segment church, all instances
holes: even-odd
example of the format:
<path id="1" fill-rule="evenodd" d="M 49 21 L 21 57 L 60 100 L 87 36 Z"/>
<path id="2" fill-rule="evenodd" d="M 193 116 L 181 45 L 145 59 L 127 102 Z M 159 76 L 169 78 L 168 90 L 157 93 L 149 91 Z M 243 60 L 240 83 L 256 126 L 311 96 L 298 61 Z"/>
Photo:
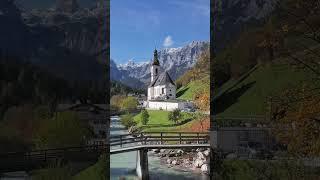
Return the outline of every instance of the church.
<path id="1" fill-rule="evenodd" d="M 170 76 L 167 71 L 161 73 L 160 64 L 158 57 L 158 53 L 157 50 L 154 50 L 154 57 L 153 61 L 151 65 L 151 82 L 149 86 L 148 87 L 148 100 L 159 100 L 176 99 L 176 87 L 174 82 Z"/>
<path id="2" fill-rule="evenodd" d="M 154 57 L 150 67 L 151 75 L 151 81 L 148 87 L 148 91 L 147 100 L 144 105 L 147 109 L 158 110 L 164 110 L 171 111 L 175 109 L 179 109 L 181 110 L 185 108 L 189 108 L 193 106 L 192 102 L 176 99 L 176 86 L 174 82 L 167 71 L 161 72 L 160 63 L 158 58 L 158 54 L 157 50 L 154 50 Z"/>

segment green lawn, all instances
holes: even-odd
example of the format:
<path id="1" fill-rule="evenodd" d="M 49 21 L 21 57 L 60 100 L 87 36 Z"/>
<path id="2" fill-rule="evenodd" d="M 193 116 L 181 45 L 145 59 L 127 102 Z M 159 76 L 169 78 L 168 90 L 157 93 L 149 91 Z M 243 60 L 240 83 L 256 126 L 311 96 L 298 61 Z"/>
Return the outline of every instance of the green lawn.
<path id="1" fill-rule="evenodd" d="M 174 122 L 170 121 L 168 118 L 169 111 L 157 110 L 148 110 L 149 115 L 150 115 L 148 124 L 146 125 L 142 125 L 140 121 L 141 119 L 141 114 L 134 116 L 134 120 L 138 123 L 138 127 L 140 127 L 146 132 L 166 131 L 172 131 L 183 130 L 183 128 L 189 125 L 190 125 L 193 120 L 192 118 L 192 114 L 188 113 L 182 112 L 183 117 L 181 118 L 180 122 L 182 122 L 181 125 L 175 125 Z"/>

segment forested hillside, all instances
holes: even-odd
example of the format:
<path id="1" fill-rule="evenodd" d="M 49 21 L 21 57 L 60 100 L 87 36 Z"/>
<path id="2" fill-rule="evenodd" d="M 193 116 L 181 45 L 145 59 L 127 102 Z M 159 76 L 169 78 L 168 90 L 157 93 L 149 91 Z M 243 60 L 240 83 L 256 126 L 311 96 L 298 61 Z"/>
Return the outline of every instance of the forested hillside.
<path id="1" fill-rule="evenodd" d="M 263 115 L 270 114 L 270 97 L 274 101 L 282 101 L 284 92 L 300 89 L 305 86 L 309 89 L 317 89 L 319 72 L 319 50 L 320 46 L 319 33 L 320 18 L 319 13 L 319 3 L 315 1 L 287 0 L 280 3 L 272 15 L 265 20 L 265 24 L 261 26 L 249 27 L 243 30 L 237 38 L 222 51 L 217 53 L 213 59 L 214 65 L 213 67 L 215 96 L 215 102 L 216 106 L 215 113 L 219 115 Z"/>
<path id="2" fill-rule="evenodd" d="M 111 96 L 118 95 L 127 95 L 129 93 L 133 93 L 146 94 L 145 90 L 141 89 L 135 89 L 125 85 L 123 83 L 116 81 L 111 81 Z"/>
<path id="3" fill-rule="evenodd" d="M 207 110 L 211 109 L 209 105 L 210 93 L 210 55 L 209 48 L 201 54 L 198 58 L 198 60 L 195 65 L 194 67 L 193 67 L 181 76 L 176 80 L 177 89 L 177 98 L 181 99 L 190 100 L 194 100 L 200 109 Z"/>
<path id="4" fill-rule="evenodd" d="M 33 65 L 29 62 L 20 58 L 14 56 L 1 54 L 0 57 L 0 97 L 1 115 L 3 115 L 8 108 L 12 106 L 17 106 L 26 104 L 43 105 L 43 104 L 51 106 L 53 111 L 55 106 L 59 103 L 66 102 L 74 102 L 78 100 L 83 101 L 89 100 L 94 103 L 104 103 L 105 91 L 105 82 L 81 81 L 68 81 L 58 77 L 55 75 L 42 70 L 42 69 Z"/>

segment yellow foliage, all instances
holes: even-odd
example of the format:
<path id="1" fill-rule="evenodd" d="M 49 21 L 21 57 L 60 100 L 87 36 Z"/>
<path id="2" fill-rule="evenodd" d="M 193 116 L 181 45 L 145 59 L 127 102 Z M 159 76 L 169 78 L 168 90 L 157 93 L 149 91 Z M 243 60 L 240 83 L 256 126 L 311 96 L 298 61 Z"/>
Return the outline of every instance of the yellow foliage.
<path id="1" fill-rule="evenodd" d="M 273 113 L 273 117 L 275 127 L 274 131 L 278 139 L 283 143 L 287 144 L 289 152 L 299 156 L 310 155 L 320 155 L 320 95 L 318 91 L 313 89 L 304 87 L 301 89 L 297 89 L 291 90 L 284 92 L 281 99 L 275 106 Z M 282 114 L 282 116 L 277 116 L 274 114 Z"/>

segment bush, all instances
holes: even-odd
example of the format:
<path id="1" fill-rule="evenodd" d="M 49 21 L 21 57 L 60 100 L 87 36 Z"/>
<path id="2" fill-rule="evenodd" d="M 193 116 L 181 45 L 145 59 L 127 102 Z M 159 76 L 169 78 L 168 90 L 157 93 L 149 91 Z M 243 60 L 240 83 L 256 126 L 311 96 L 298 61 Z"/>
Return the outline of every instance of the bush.
<path id="1" fill-rule="evenodd" d="M 180 119 L 181 119 L 182 115 L 179 109 L 175 109 L 175 110 L 171 112 L 168 114 L 168 118 L 169 120 L 174 122 L 176 125 Z"/>
<path id="2" fill-rule="evenodd" d="M 136 125 L 136 123 L 133 118 L 134 116 L 130 114 L 124 114 L 126 115 L 122 115 L 121 118 L 121 123 L 127 128 L 131 127 L 132 126 Z"/>
<path id="3" fill-rule="evenodd" d="M 149 114 L 147 110 L 142 110 L 141 115 L 141 122 L 144 126 L 145 125 L 148 123 L 150 115 L 149 117 Z"/>
<path id="4" fill-rule="evenodd" d="M 132 97 L 128 97 L 124 99 L 121 104 L 121 109 L 127 111 L 127 112 L 131 112 L 137 109 L 138 102 L 136 98 Z"/>

